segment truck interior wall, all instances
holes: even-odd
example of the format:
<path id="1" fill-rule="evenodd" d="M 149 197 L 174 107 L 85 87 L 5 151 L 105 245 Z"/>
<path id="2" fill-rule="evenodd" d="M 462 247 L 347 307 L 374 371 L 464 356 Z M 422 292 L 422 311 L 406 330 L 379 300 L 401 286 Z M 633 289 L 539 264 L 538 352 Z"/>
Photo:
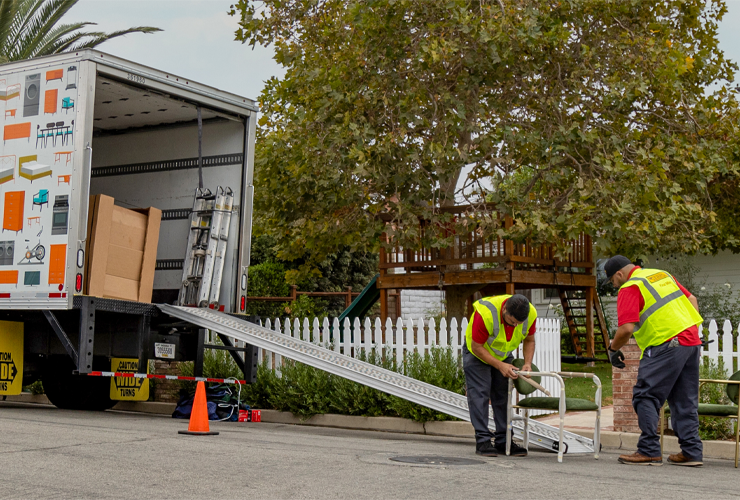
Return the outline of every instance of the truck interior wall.
<path id="1" fill-rule="evenodd" d="M 93 137 L 92 174 L 90 195 L 103 194 L 114 197 L 118 205 L 129 208 L 144 208 L 152 206 L 163 210 L 157 256 L 158 265 L 154 281 L 154 298 L 171 299 L 180 288 L 182 268 L 163 269 L 184 258 L 190 217 L 173 215 L 172 210 L 184 210 L 187 215 L 192 207 L 194 191 L 199 185 L 197 162 L 187 168 L 172 166 L 166 170 L 156 166 L 139 169 L 146 172 L 125 172 L 107 168 L 104 175 L 100 176 L 102 167 L 115 167 L 198 158 L 198 131 L 196 121 L 191 123 L 99 134 Z M 237 284 L 239 211 L 243 171 L 244 123 L 221 118 L 203 122 L 202 154 L 204 159 L 203 174 L 204 186 L 214 192 L 218 186 L 231 188 L 235 195 L 235 205 L 230 227 L 231 243 L 225 263 L 220 302 L 229 310 L 234 310 L 234 293 Z M 207 166 L 209 158 L 229 154 L 230 157 L 219 159 L 219 166 Z"/>

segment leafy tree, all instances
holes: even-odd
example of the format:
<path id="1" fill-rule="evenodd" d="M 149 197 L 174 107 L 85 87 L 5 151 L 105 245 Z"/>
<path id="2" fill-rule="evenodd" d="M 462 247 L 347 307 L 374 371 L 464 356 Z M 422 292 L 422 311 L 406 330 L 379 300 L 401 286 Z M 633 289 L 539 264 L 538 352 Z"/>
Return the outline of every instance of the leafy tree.
<path id="1" fill-rule="evenodd" d="M 279 259 L 275 250 L 275 239 L 265 235 L 252 237 L 248 291 L 248 296 L 289 296 L 289 284 L 295 284 L 300 291 L 343 292 L 346 286 L 352 286 L 354 292 L 360 292 L 371 280 L 377 272 L 378 262 L 377 254 L 358 251 L 352 253 L 347 246 L 330 255 L 317 265 L 320 274 L 304 276 L 300 280 L 286 279 L 286 274 L 294 279 L 299 276 L 295 273 L 289 273 L 304 264 L 300 260 L 292 262 Z M 337 316 L 345 309 L 345 297 L 328 297 L 323 299 L 301 296 L 295 304 L 286 303 L 247 301 L 247 314 L 258 314 L 264 317 L 282 317 L 287 314 L 292 317 Z"/>
<path id="2" fill-rule="evenodd" d="M 686 252 L 740 249 L 735 185 L 738 181 L 737 106 L 734 94 L 721 84 L 732 80 L 736 67 L 718 48 L 717 24 L 727 10 L 722 0 L 647 0 L 556 2 L 541 0 L 450 0 L 443 2 L 424 0 L 240 0 L 230 11 L 241 19 L 236 39 L 253 46 L 275 44 L 275 59 L 287 69 L 284 77 L 269 80 L 260 98 L 263 113 L 256 159 L 256 207 L 265 219 L 264 230 L 275 237 L 280 259 L 304 259 L 300 271 L 306 273 L 338 248 L 375 249 L 382 231 L 389 229 L 406 248 L 418 244 L 418 217 L 433 221 L 427 228 L 450 227 L 450 216 L 441 214 L 438 208 L 455 203 L 455 189 L 463 164 L 473 167 L 467 181 L 469 203 L 492 202 L 454 223 L 476 222 L 484 234 L 504 234 L 494 212 L 513 215 L 515 224 L 507 233 L 518 240 L 529 236 L 535 243 L 573 237 L 583 231 L 593 235 L 602 252 L 620 251 L 636 256 L 678 250 Z M 425 231 L 428 245 L 447 245 L 452 232 Z M 378 218 L 381 213 L 390 214 L 390 226 Z"/>
<path id="3" fill-rule="evenodd" d="M 67 24 L 59 24 L 63 17 L 79 0 L 0 0 L 0 62 L 14 61 L 49 55 L 57 53 L 92 48 L 110 39 L 135 32 L 150 33 L 161 31 L 159 28 L 142 26 L 110 33 L 100 32 L 85 32 L 80 30 L 96 23 L 86 22 Z"/>

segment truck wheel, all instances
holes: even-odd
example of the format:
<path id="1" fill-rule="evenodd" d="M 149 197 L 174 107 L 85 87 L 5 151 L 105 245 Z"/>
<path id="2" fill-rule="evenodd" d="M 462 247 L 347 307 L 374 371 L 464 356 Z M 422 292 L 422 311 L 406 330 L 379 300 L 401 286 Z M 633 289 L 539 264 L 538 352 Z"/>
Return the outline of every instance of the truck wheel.
<path id="1" fill-rule="evenodd" d="M 111 408 L 118 402 L 110 399 L 110 382 L 109 378 L 75 375 L 71 372 L 76 368 L 70 358 L 64 356 L 55 356 L 48 359 L 42 375 L 42 381 L 45 392 L 51 403 L 61 409 L 96 411 L 102 411 Z"/>

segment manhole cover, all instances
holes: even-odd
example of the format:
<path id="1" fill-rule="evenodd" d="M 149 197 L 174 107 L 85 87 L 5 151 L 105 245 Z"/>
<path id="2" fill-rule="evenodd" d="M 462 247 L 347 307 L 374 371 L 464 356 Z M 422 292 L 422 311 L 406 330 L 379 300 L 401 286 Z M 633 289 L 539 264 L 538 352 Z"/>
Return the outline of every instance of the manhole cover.
<path id="1" fill-rule="evenodd" d="M 452 466 L 475 465 L 480 465 L 488 463 L 486 461 L 454 457 L 432 456 L 400 456 L 398 457 L 389 457 L 389 460 L 402 463 L 423 465 L 436 466 Z"/>

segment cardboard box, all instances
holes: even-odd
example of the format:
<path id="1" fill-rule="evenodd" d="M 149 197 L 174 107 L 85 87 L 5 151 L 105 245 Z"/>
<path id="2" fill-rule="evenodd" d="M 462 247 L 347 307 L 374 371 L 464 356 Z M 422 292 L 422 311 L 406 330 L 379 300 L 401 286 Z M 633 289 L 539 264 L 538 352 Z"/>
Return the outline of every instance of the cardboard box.
<path id="1" fill-rule="evenodd" d="M 130 300 L 149 303 L 151 301 L 161 218 L 161 210 L 154 208 L 132 210 L 116 206 L 112 197 L 102 195 L 90 196 L 88 224 L 88 238 L 86 248 L 86 268 L 84 294 L 94 296 Z"/>

